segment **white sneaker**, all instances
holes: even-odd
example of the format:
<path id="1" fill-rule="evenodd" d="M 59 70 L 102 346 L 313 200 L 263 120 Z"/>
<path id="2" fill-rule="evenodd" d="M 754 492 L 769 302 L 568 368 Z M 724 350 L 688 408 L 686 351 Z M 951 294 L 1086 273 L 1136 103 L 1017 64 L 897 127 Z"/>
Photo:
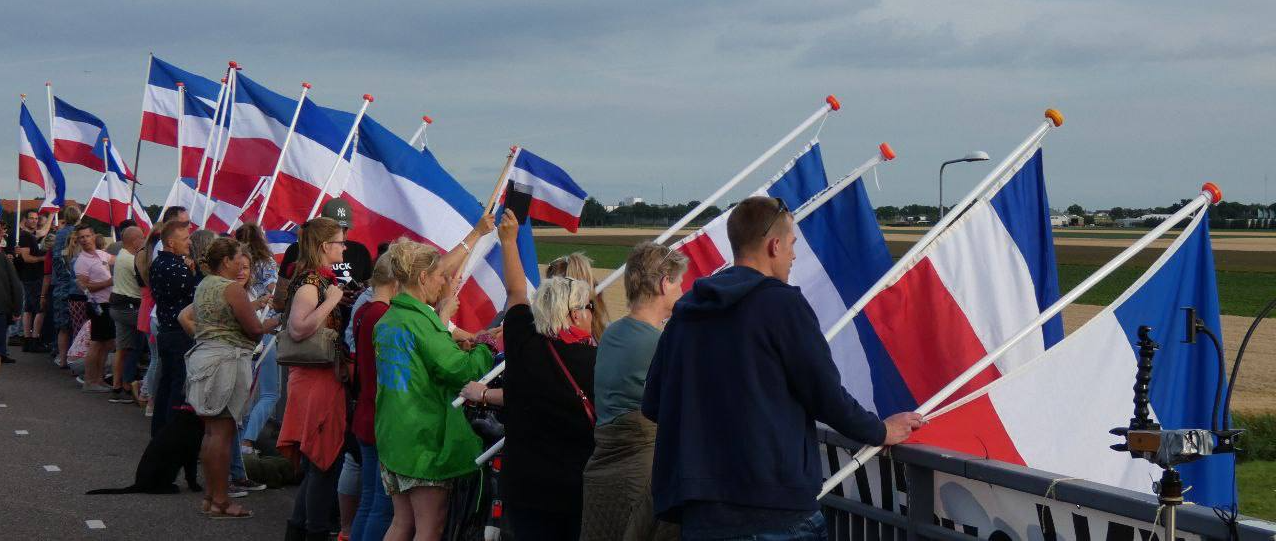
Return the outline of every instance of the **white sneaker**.
<path id="1" fill-rule="evenodd" d="M 145 417 L 153 417 L 154 409 L 154 401 L 148 401 L 145 411 Z"/>
<path id="2" fill-rule="evenodd" d="M 248 491 L 240 489 L 234 488 L 230 488 L 227 493 L 228 497 L 233 498 L 242 498 L 248 496 Z"/>

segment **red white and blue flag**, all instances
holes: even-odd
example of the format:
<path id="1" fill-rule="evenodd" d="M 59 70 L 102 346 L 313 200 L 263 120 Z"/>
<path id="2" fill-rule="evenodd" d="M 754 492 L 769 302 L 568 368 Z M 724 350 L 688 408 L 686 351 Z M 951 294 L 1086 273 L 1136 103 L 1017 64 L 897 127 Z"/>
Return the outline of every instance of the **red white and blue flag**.
<path id="1" fill-rule="evenodd" d="M 1151 337 L 1159 344 L 1150 389 L 1150 408 L 1154 419 L 1167 429 L 1211 428 L 1214 396 L 1219 377 L 1214 349 L 1206 340 L 1192 345 L 1181 340 L 1188 321 L 1182 307 L 1194 307 L 1209 328 L 1221 333 L 1218 299 L 1207 214 L 1204 209 L 1159 258 L 1119 299 L 1042 355 L 991 384 L 987 396 L 935 418 L 916 434 L 919 441 L 934 443 L 940 436 L 970 431 L 970 418 L 980 418 L 991 410 L 1013 446 L 1013 456 L 1006 449 L 992 454 L 995 459 L 1022 458 L 1016 462 L 1035 468 L 1151 494 L 1151 482 L 1160 476 L 1160 467 L 1108 448 L 1119 440 L 1107 430 L 1127 426 L 1132 413 L 1140 326 L 1151 326 Z M 1185 485 L 1194 487 L 1185 498 L 1202 505 L 1230 507 L 1236 502 L 1232 454 L 1224 454 L 1177 466 Z"/>
<path id="2" fill-rule="evenodd" d="M 339 161 L 338 153 L 354 117 L 338 124 L 345 114 L 320 107 L 307 98 L 298 115 L 296 127 L 272 190 L 267 186 L 259 186 L 260 178 L 270 176 L 279 160 L 289 126 L 297 109 L 297 100 L 276 93 L 238 73 L 234 83 L 232 119 L 225 156 L 213 182 L 212 198 L 249 211 L 247 215 L 267 228 L 275 228 L 286 221 L 301 222 L 306 220 L 334 162 Z M 252 203 L 263 199 L 268 189 L 271 193 L 265 216 L 258 219 L 259 209 L 249 209 L 249 198 L 255 190 L 258 195 Z M 345 178 L 350 164 L 342 158 L 336 178 Z M 339 195 L 340 185 L 330 187 L 329 196 Z"/>
<path id="3" fill-rule="evenodd" d="M 129 218 L 129 207 L 131 198 L 132 210 L 132 219 L 144 233 L 149 233 L 152 227 L 152 222 L 140 200 L 134 195 L 130 198 L 130 188 L 129 183 L 123 180 L 114 172 L 104 174 L 96 187 L 88 204 L 83 211 L 85 215 L 115 227 L 125 220 Z"/>
<path id="4" fill-rule="evenodd" d="M 511 196 L 510 190 L 520 192 L 522 196 L 530 198 L 529 216 L 534 219 L 558 225 L 571 232 L 576 232 L 587 195 L 562 168 L 522 148 L 516 148 L 514 162 L 507 177 L 507 191 L 503 193 L 502 200 Z"/>
<path id="5" fill-rule="evenodd" d="M 57 211 L 64 204 L 66 183 L 62 172 L 51 150 L 24 102 L 20 107 L 18 162 L 18 178 L 41 187 L 45 193 L 44 199 L 40 208 L 41 212 Z"/>
<path id="6" fill-rule="evenodd" d="M 444 252 L 457 246 L 483 214 L 483 206 L 469 193 L 427 152 L 420 152 L 366 115 L 359 126 L 357 152 L 352 160 L 350 177 L 341 196 L 351 204 L 353 212 L 348 238 L 372 247 L 382 241 L 403 236 L 431 244 Z M 486 327 L 504 306 L 506 297 L 498 251 L 493 250 L 477 267 L 473 275 L 462 287 L 459 295 L 460 308 L 453 321 L 469 331 Z M 527 280 L 533 287 L 540 283 L 534 247 L 520 242 L 520 251 Z"/>
<path id="7" fill-rule="evenodd" d="M 178 83 L 185 85 L 185 93 L 197 103 L 201 103 L 210 110 L 215 107 L 221 87 L 220 83 L 177 67 L 152 55 L 142 107 L 142 121 L 140 135 L 142 140 L 173 147 L 178 146 L 178 128 L 179 98 Z M 186 109 L 189 116 L 191 107 L 188 102 Z M 200 139 L 198 144 L 202 147 L 204 140 Z M 183 138 L 183 143 L 187 143 L 191 140 Z M 208 117 L 211 122 L 211 113 Z"/>
<path id="8" fill-rule="evenodd" d="M 70 105 L 56 96 L 54 100 L 55 108 L 53 130 L 54 154 L 58 162 L 78 164 L 99 172 L 105 172 L 109 169 L 117 172 L 124 179 L 132 180 L 133 176 L 114 144 L 105 145 L 102 140 L 110 136 L 103 121 L 91 114 Z M 108 147 L 110 156 L 106 159 Z"/>
<path id="9" fill-rule="evenodd" d="M 294 229 L 289 229 L 285 230 L 265 230 L 265 237 L 267 244 L 275 259 L 276 263 L 282 263 L 285 254 L 288 247 L 298 241 L 298 236 Z"/>

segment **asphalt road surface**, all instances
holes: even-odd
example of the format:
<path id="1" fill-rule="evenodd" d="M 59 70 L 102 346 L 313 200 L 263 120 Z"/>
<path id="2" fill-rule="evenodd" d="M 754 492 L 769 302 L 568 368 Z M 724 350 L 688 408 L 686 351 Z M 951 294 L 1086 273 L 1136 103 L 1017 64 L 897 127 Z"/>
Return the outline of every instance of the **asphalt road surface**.
<path id="1" fill-rule="evenodd" d="M 0 366 L 0 538 L 8 540 L 133 539 L 160 540 L 237 540 L 282 539 L 296 489 L 265 490 L 236 500 L 255 513 L 253 518 L 234 520 L 211 520 L 199 512 L 201 494 L 190 492 L 179 478 L 183 493 L 174 495 L 84 495 L 88 489 L 130 486 L 139 459 L 148 441 L 149 421 L 138 406 L 108 403 L 108 394 L 84 394 L 68 373 L 55 367 L 45 354 L 28 354 L 9 348 L 18 363 Z"/>

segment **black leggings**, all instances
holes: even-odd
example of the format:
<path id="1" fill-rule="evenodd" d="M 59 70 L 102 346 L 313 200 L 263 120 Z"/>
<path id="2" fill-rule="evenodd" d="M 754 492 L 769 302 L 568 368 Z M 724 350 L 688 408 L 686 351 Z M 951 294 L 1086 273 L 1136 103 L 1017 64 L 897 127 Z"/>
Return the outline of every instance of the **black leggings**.
<path id="1" fill-rule="evenodd" d="M 541 541 L 575 540 L 580 538 L 581 516 L 580 512 L 570 513 L 562 513 L 523 508 L 507 505 L 505 511 L 509 526 L 512 530 L 517 541 Z"/>
<path id="2" fill-rule="evenodd" d="M 294 526 L 303 528 L 309 533 L 327 533 L 332 531 L 332 514 L 337 502 L 337 488 L 344 458 L 342 453 L 328 470 L 321 470 L 303 455 L 301 461 L 305 472 L 305 476 L 297 492 L 293 510 L 289 523 Z"/>

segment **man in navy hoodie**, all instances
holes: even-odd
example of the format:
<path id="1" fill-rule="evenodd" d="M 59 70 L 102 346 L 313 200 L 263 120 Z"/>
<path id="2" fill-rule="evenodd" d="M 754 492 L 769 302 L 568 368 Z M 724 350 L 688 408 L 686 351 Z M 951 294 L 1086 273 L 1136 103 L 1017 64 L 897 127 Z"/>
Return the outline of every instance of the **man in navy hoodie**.
<path id="1" fill-rule="evenodd" d="M 728 235 L 735 259 L 732 267 L 698 281 L 677 303 L 664 331 L 648 373 L 642 407 L 643 414 L 658 425 L 652 481 L 655 511 L 662 520 L 681 523 L 683 539 L 713 539 L 760 536 L 770 539 L 825 539 L 826 529 L 816 498 L 822 482 L 822 462 L 818 454 L 815 421 L 821 421 L 846 436 L 870 445 L 892 445 L 903 441 L 923 420 L 915 413 L 899 413 L 883 421 L 859 405 L 840 385 L 841 379 L 814 313 L 797 287 L 786 284 L 795 256 L 796 231 L 792 215 L 779 199 L 757 196 L 739 202 L 728 219 Z"/>

